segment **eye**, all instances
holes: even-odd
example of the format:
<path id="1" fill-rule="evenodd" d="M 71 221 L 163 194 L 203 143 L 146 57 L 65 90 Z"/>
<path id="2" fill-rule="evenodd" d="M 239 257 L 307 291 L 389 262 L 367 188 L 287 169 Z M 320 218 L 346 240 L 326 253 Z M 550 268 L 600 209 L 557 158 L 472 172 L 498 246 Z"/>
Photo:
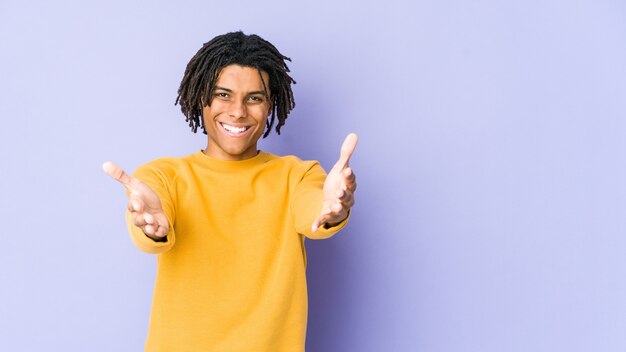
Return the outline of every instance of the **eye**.
<path id="1" fill-rule="evenodd" d="M 224 92 L 218 92 L 214 94 L 216 97 L 220 98 L 225 99 L 229 97 L 229 94 Z"/>
<path id="2" fill-rule="evenodd" d="M 250 101 L 255 102 L 263 102 L 263 98 L 259 96 L 250 96 L 249 99 Z"/>

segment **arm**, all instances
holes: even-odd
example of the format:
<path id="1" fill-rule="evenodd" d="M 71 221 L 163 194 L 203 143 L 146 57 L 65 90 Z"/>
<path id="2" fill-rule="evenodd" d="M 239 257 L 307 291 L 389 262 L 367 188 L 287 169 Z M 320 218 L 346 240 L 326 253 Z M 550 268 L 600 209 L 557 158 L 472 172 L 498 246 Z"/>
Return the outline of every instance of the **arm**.
<path id="1" fill-rule="evenodd" d="M 352 133 L 347 136 L 341 148 L 340 157 L 327 176 L 317 163 L 308 170 L 296 190 L 294 201 L 294 212 L 296 220 L 296 228 L 299 233 L 311 238 L 328 238 L 345 226 L 351 207 L 355 204 L 353 195 L 356 189 L 356 179 L 353 171 L 348 165 L 349 159 L 354 151 L 358 139 L 357 135 Z"/>
<path id="2" fill-rule="evenodd" d="M 347 221 L 342 222 L 339 226 L 330 227 L 322 226 L 318 229 L 313 230 L 312 225 L 319 215 L 324 203 L 323 185 L 327 177 L 326 173 L 318 163 L 313 163 L 308 169 L 296 187 L 291 205 L 294 216 L 295 227 L 297 232 L 311 239 L 322 239 L 331 237 L 343 227 Z"/>

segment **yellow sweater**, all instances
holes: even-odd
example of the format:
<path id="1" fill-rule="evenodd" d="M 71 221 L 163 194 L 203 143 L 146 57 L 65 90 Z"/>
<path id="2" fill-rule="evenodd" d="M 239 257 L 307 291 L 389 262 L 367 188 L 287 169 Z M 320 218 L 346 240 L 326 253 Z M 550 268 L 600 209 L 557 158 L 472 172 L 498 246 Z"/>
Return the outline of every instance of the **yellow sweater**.
<path id="1" fill-rule="evenodd" d="M 262 152 L 253 158 L 242 161 L 225 161 L 209 157 L 200 152 L 181 158 L 162 158 L 140 166 L 133 175 L 147 184 L 159 195 L 170 226 L 166 242 L 155 242 L 129 222 L 129 229 L 133 243 L 143 251 L 157 254 L 157 273 L 146 351 L 268 351 L 304 351 L 307 315 L 306 262 L 304 236 L 317 239 L 330 237 L 344 226 L 347 220 L 330 229 L 321 229 L 311 234 L 311 225 L 321 208 L 323 197 L 322 189 L 326 174 L 317 162 L 301 160 L 293 156 L 281 157 Z"/>

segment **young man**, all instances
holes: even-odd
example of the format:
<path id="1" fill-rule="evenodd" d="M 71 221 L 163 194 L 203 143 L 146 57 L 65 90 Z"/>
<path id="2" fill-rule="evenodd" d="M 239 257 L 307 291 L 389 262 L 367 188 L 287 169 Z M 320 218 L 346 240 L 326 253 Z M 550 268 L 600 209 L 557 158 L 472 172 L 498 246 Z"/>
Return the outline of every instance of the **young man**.
<path id="1" fill-rule="evenodd" d="M 261 136 L 268 136 L 277 117 L 277 134 L 294 105 L 287 59 L 272 44 L 257 36 L 235 32 L 219 36 L 204 45 L 188 64 L 178 94 L 177 102 L 194 132 L 200 127 L 208 136 L 206 149 L 181 158 L 162 158 L 140 166 L 131 177 L 110 161 L 103 165 L 104 170 L 127 188 L 129 196 L 127 219 L 132 240 L 142 251 L 157 254 L 158 264 L 149 331 L 146 344 L 146 351 L 303 351 L 305 343 L 307 303 L 304 238 L 328 238 L 345 226 L 356 188 L 355 177 L 347 163 L 357 143 L 357 135 L 349 134 L 342 146 L 339 160 L 327 175 L 317 162 L 301 160 L 293 156 L 280 157 L 257 150 L 257 143 Z"/>

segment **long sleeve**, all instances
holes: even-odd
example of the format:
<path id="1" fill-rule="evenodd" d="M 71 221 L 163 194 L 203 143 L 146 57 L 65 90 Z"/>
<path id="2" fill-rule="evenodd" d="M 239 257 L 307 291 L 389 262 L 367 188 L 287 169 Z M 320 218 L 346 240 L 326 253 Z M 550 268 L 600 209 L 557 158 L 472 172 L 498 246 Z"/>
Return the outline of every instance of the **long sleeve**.
<path id="1" fill-rule="evenodd" d="M 322 208 L 324 199 L 323 190 L 323 186 L 327 175 L 321 166 L 316 162 L 307 163 L 308 168 L 300 181 L 296 186 L 291 206 L 294 217 L 295 227 L 297 232 L 311 239 L 324 239 L 332 236 L 344 227 L 347 223 L 349 216 L 340 223 L 335 226 L 328 228 L 322 226 L 316 232 L 312 232 L 311 228 L 314 221 L 319 214 Z"/>
<path id="2" fill-rule="evenodd" d="M 321 228 L 312 234 L 311 227 L 323 204 L 323 186 L 327 175 L 317 162 L 301 160 L 294 156 L 279 157 L 263 152 L 252 158 L 240 161 L 216 159 L 199 152 L 182 158 L 162 158 L 143 165 L 132 175 L 157 192 L 171 226 L 166 242 L 155 242 L 129 223 L 132 240 L 143 252 L 158 253 L 156 279 L 146 351 L 252 351 L 303 352 L 305 347 L 307 311 L 306 259 L 304 236 L 317 239 L 330 237 L 345 225 L 345 221 L 331 228 Z"/>
<path id="3" fill-rule="evenodd" d="M 175 242 L 175 232 L 174 228 L 175 212 L 172 193 L 174 190 L 170 180 L 163 171 L 149 165 L 142 165 L 133 173 L 133 177 L 136 177 L 147 185 L 157 194 L 159 198 L 169 224 L 169 230 L 165 241 L 161 242 L 157 242 L 143 233 L 143 231 L 132 223 L 130 211 L 126 210 L 126 217 L 128 228 L 132 241 L 138 248 L 144 252 L 152 254 L 157 254 L 165 252 L 172 248 Z"/>

